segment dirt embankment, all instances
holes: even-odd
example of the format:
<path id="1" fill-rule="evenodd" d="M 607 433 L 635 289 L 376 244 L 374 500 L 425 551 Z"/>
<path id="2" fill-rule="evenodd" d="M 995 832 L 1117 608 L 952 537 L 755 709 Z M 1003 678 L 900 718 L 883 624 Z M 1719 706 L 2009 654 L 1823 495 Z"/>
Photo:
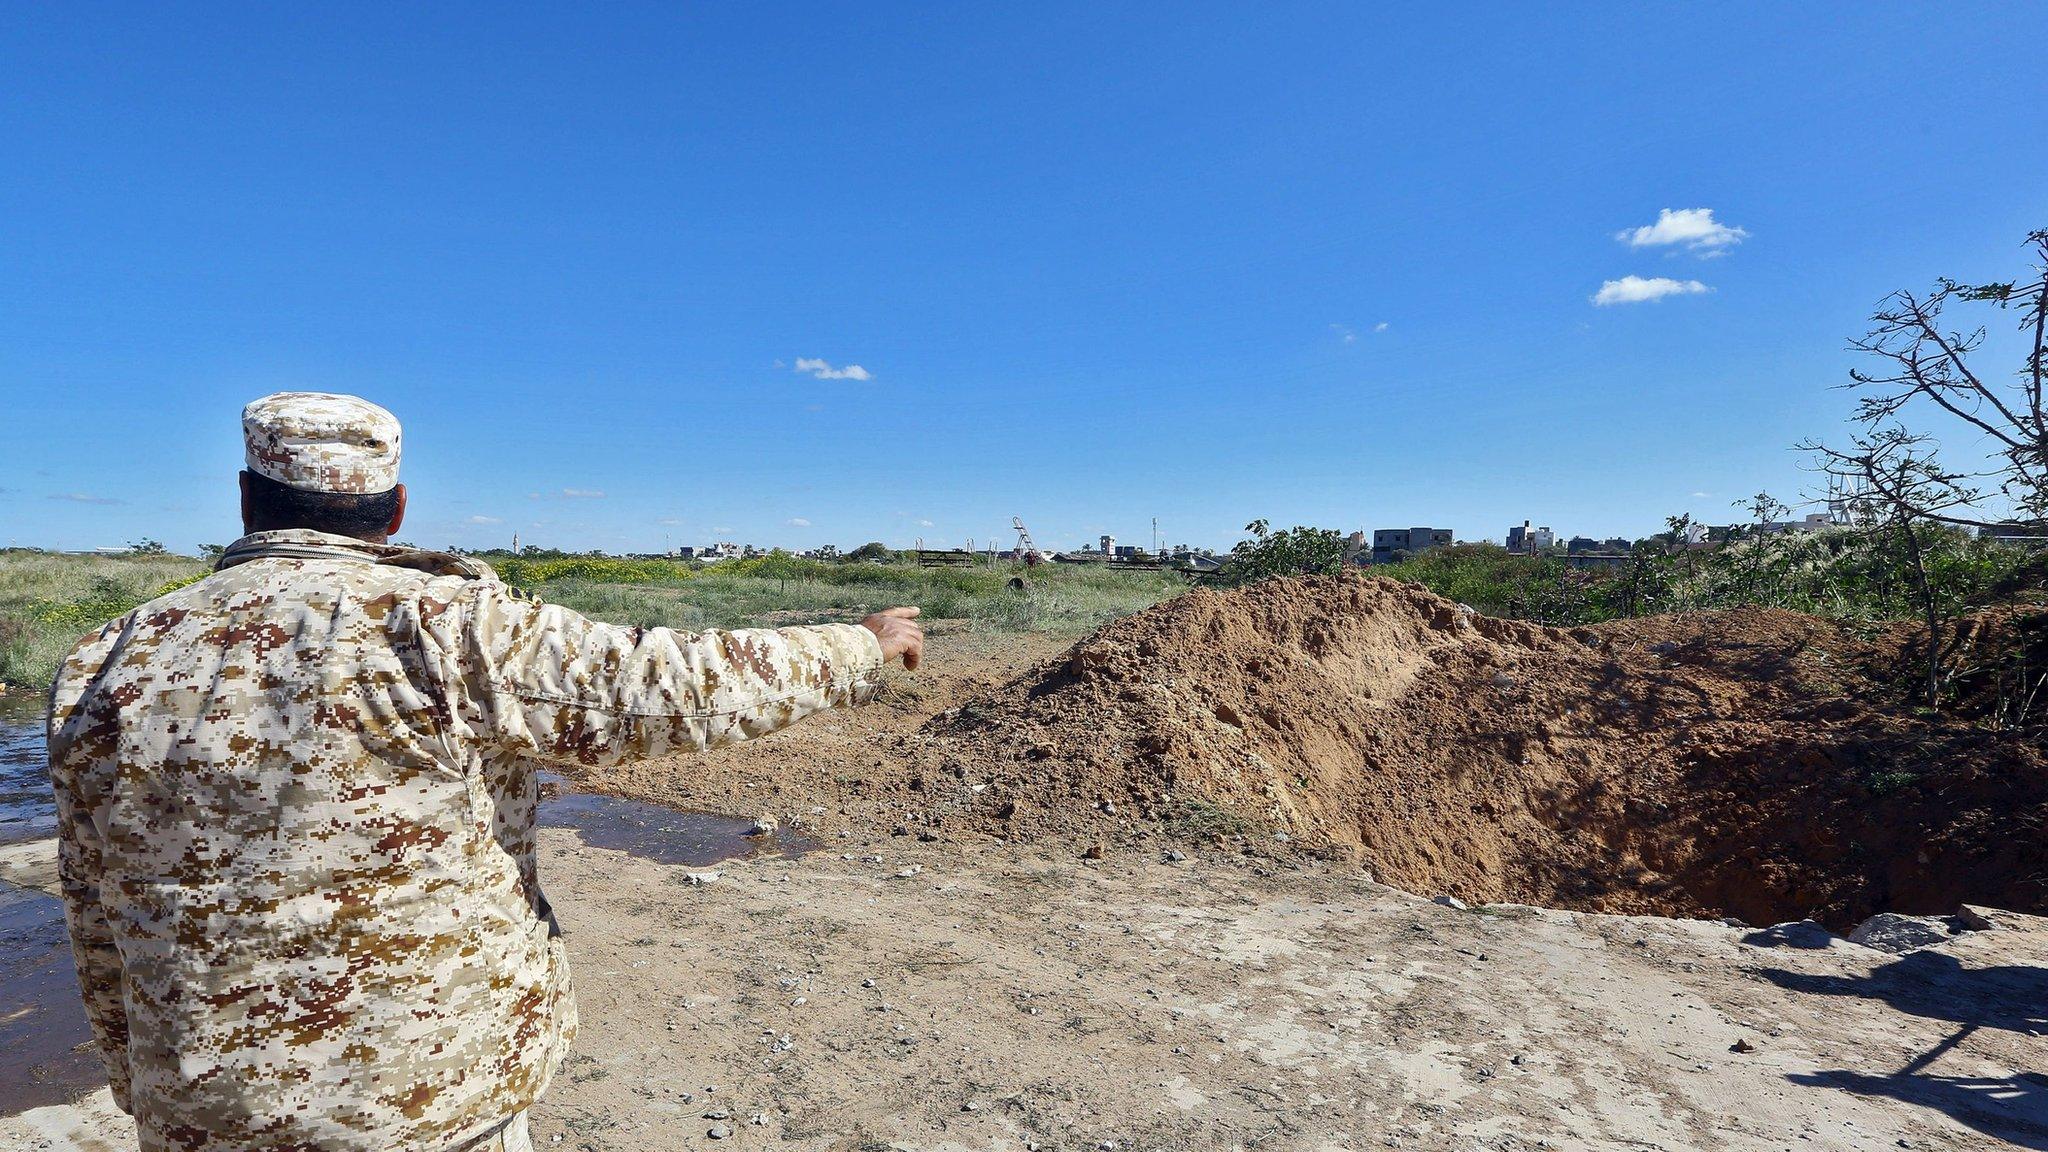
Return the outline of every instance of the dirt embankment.
<path id="1" fill-rule="evenodd" d="M 1414 891 L 1608 911 L 1736 916 L 1757 924 L 1814 915 L 1840 927 L 1876 911 L 1947 912 L 1964 900 L 2035 912 L 2048 907 L 2048 767 L 2039 736 L 1934 718 L 1903 704 L 1888 680 L 1910 635 L 1864 641 L 1825 621 L 1774 610 L 1742 610 L 1559 630 L 1481 617 L 1413 585 L 1350 577 L 1278 581 L 1234 592 L 1199 591 L 1112 625 L 1014 681 L 937 715 L 906 747 L 905 786 L 946 808 L 948 820 L 1028 838 L 1089 835 L 1117 825 L 1200 839 L 1259 841 L 1276 832 L 1298 847 L 1359 859 L 1383 880 Z"/>

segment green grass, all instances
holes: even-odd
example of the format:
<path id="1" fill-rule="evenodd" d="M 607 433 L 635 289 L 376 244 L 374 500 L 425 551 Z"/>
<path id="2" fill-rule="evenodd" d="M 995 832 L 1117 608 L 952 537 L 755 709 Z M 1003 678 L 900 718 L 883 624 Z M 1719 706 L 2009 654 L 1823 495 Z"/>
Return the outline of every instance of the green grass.
<path id="1" fill-rule="evenodd" d="M 1921 610 L 1899 536 L 1889 531 L 1840 528 L 1746 539 L 1722 547 L 1668 553 L 1662 548 L 1639 548 L 1632 563 L 1616 568 L 1572 569 L 1563 558 L 1514 555 L 1493 544 L 1468 544 L 1430 550 L 1399 563 L 1372 567 L 1373 574 L 1416 582 L 1489 615 L 1570 627 L 1630 616 L 1750 606 L 1776 607 L 1848 622 L 1872 622 L 1915 618 Z M 1931 588 L 1944 615 L 2040 593 L 2044 562 L 2038 554 L 1953 529 L 1927 526 L 1920 529 Z"/>
<path id="2" fill-rule="evenodd" d="M 486 555 L 505 580 L 550 602 L 611 622 L 692 630 L 857 620 L 872 610 L 910 603 L 922 608 L 926 619 L 963 619 L 976 630 L 1079 632 L 1166 599 L 1184 588 L 1184 581 L 1170 573 L 1117 572 L 1086 566 L 1044 566 L 1027 573 L 1014 566 L 924 569 L 908 564 L 837 563 L 774 555 L 710 565 L 600 557 L 529 559 Z M 209 566 L 197 559 L 167 555 L 90 557 L 11 549 L 0 553 L 0 685 L 39 691 L 46 688 L 63 656 L 83 633 L 170 589 L 203 577 Z M 1022 591 L 1007 587 L 1020 574 L 1027 585 Z"/>
<path id="3" fill-rule="evenodd" d="M 203 576 L 208 566 L 198 559 L 168 555 L 64 555 L 17 549 L 0 550 L 0 684 L 40 691 L 48 686 L 61 659 L 84 633 L 162 593 Z"/>
<path id="4" fill-rule="evenodd" d="M 923 569 L 908 565 L 841 564 L 784 559 L 783 564 L 738 561 L 696 568 L 672 563 L 666 572 L 651 573 L 639 567 L 652 562 L 620 562 L 622 580 L 586 567 L 564 577 L 536 581 L 515 562 L 504 565 L 507 579 L 547 600 L 608 621 L 689 629 L 769 626 L 853 620 L 881 608 L 909 604 L 922 608 L 925 619 L 962 619 L 978 630 L 1078 632 L 1160 602 L 1186 587 L 1178 577 L 1163 573 L 1119 573 L 1075 566 L 1043 567 L 1026 574 L 1005 566 L 993 569 Z M 1021 574 L 1027 586 L 1020 591 L 1008 587 L 1009 581 Z"/>

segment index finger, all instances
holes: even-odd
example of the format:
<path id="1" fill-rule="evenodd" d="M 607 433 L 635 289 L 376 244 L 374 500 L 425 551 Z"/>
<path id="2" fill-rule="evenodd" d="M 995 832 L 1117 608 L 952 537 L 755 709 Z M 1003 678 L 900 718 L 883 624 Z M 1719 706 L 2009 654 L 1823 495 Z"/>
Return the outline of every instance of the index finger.
<path id="1" fill-rule="evenodd" d="M 908 619 L 920 616 L 920 609 L 915 606 L 903 606 L 885 609 L 874 614 L 879 616 Z"/>

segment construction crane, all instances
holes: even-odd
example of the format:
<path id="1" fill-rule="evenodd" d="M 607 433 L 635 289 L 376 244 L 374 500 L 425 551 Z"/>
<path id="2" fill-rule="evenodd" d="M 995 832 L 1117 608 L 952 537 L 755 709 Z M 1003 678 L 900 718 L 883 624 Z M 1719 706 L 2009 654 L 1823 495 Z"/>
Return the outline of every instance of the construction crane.
<path id="1" fill-rule="evenodd" d="M 1018 535 L 1017 553 L 1027 567 L 1034 567 L 1045 562 L 1046 558 L 1032 540 L 1028 531 L 1020 517 L 1013 517 L 1013 527 Z"/>

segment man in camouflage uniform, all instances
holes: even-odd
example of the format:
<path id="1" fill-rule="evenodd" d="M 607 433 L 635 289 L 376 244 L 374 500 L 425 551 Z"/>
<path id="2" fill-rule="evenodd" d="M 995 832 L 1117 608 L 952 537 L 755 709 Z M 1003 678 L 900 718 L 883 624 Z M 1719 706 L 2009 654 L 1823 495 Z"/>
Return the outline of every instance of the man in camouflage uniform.
<path id="1" fill-rule="evenodd" d="M 905 608 L 846 625 L 691 634 L 608 625 L 513 594 L 477 561 L 385 544 L 403 516 L 398 423 L 387 411 L 352 397 L 286 392 L 245 408 L 244 536 L 225 552 L 214 575 L 146 604 L 81 641 L 53 685 L 48 743 L 59 814 L 61 875 L 84 998 L 116 1099 L 137 1119 L 143 1150 L 525 1149 L 526 1112 L 562 1060 L 576 1022 L 565 953 L 534 868 L 535 759 L 591 766 L 742 740 L 871 696 L 889 657 L 915 668 L 923 640 Z"/>

